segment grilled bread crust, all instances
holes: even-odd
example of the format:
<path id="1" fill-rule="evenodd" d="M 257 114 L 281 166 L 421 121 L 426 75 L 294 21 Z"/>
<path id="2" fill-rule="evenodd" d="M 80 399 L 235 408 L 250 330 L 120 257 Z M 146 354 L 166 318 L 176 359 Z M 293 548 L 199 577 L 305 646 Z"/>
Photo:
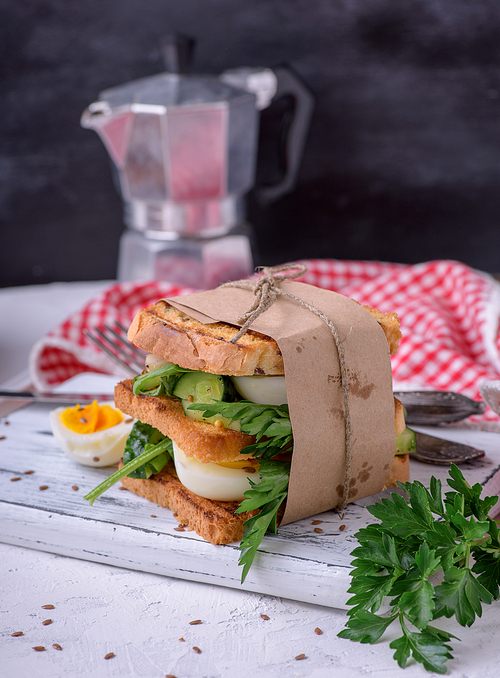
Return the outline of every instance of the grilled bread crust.
<path id="1" fill-rule="evenodd" d="M 125 380 L 115 385 L 115 404 L 122 412 L 154 427 L 177 443 L 188 457 L 194 457 L 203 463 L 210 462 L 223 462 L 238 461 L 251 458 L 251 455 L 243 455 L 239 452 L 245 447 L 255 442 L 255 437 L 236 431 L 224 428 L 218 428 L 213 425 L 191 419 L 185 416 L 181 403 L 178 399 L 161 396 L 133 395 L 132 380 Z"/>
<path id="2" fill-rule="evenodd" d="M 228 502 L 214 501 L 203 498 L 191 492 L 181 484 L 177 477 L 173 463 L 169 463 L 160 473 L 153 476 L 147 480 L 142 480 L 125 477 L 121 480 L 123 487 L 163 507 L 171 509 L 180 525 L 194 531 L 204 539 L 213 544 L 226 544 L 241 540 L 243 536 L 243 523 L 256 512 L 237 514 L 236 510 L 239 506 L 239 502 Z"/>
<path id="3" fill-rule="evenodd" d="M 128 332 L 128 339 L 137 346 L 159 357 L 175 363 L 185 368 L 204 371 L 215 374 L 237 376 L 268 375 L 284 375 L 284 370 L 282 355 L 275 340 L 250 329 L 234 344 L 229 343 L 240 328 L 221 322 L 204 324 L 179 311 L 164 301 L 159 302 L 137 313 Z M 383 314 L 375 308 L 363 307 L 375 318 L 382 328 L 386 336 L 391 354 L 397 353 L 401 336 L 398 316 L 394 313 Z"/>

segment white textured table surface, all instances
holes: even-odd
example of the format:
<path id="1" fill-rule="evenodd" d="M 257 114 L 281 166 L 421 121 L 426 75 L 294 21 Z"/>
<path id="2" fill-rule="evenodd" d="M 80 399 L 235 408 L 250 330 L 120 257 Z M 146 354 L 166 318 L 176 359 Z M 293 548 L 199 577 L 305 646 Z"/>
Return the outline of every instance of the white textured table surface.
<path id="1" fill-rule="evenodd" d="M 2 595 L 0 637 L 0 677 L 31 676 L 46 678 L 129 676 L 160 677 L 168 674 L 188 678 L 308 676 L 314 677 L 401 676 L 411 677 L 429 675 L 420 665 L 410 664 L 403 672 L 394 661 L 387 641 L 365 646 L 336 638 L 346 619 L 343 611 L 284 599 L 118 568 L 0 543 L 0 590 Z M 0 290 L 0 382 L 26 365 L 28 349 L 43 333 L 101 288 L 102 282 Z M 500 652 L 498 644 L 500 604 L 485 607 L 483 617 L 467 630 L 447 620 L 442 625 L 463 640 L 453 642 L 454 659 L 448 662 L 449 675 L 464 678 L 487 678 L 500 675 Z M 28 302 L 34 313 L 28 318 L 17 309 Z M 36 653 L 32 648 L 39 645 L 48 649 Z M 23 636 L 11 637 L 15 631 L 23 631 Z M 307 657 L 299 661 L 293 658 L 303 653 Z M 201 620 L 202 624 L 190 625 L 192 620 Z M 55 609 L 41 608 L 50 603 Z M 104 659 L 112 651 L 114 658 Z M 52 624 L 41 623 L 52 618 Z M 62 650 L 52 648 L 58 643 Z"/>

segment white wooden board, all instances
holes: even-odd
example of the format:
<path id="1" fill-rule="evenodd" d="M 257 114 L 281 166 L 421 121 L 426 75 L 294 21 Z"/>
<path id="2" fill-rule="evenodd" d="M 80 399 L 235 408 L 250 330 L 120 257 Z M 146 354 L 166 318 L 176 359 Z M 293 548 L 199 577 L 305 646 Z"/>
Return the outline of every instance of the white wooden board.
<path id="1" fill-rule="evenodd" d="M 238 545 L 214 546 L 204 541 L 193 532 L 176 532 L 177 523 L 170 512 L 115 486 L 90 507 L 82 496 L 111 473 L 113 469 L 97 469 L 81 466 L 69 459 L 57 446 L 50 431 L 48 415 L 51 405 L 30 405 L 14 412 L 0 422 L 0 454 L 0 542 L 131 569 L 289 598 L 295 600 L 343 608 L 348 597 L 350 553 L 357 543 L 353 536 L 359 528 L 374 521 L 363 505 L 373 502 L 374 498 L 349 505 L 342 520 L 334 510 L 281 528 L 278 536 L 270 535 L 263 540 L 259 554 L 244 584 L 240 585 L 241 569 L 238 565 Z M 487 483 L 490 495 L 500 489 L 500 434 L 460 429 L 439 430 L 439 435 L 484 449 L 487 456 L 479 463 L 464 465 L 462 470 L 470 482 Z M 427 482 L 431 473 L 445 480 L 447 468 L 413 462 L 412 478 Z M 313 519 L 321 519 L 322 534 L 314 533 Z M 435 429 L 419 429 L 435 435 Z"/>

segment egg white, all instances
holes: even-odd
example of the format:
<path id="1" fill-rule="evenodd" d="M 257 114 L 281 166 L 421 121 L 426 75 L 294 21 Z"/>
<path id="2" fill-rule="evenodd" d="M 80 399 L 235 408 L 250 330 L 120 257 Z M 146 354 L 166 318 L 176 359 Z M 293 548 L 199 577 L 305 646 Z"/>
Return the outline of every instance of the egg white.
<path id="1" fill-rule="evenodd" d="M 107 429 L 97 432 L 84 434 L 74 432 L 63 425 L 60 418 L 62 412 L 67 408 L 61 407 L 50 412 L 50 421 L 53 434 L 55 439 L 64 452 L 73 460 L 83 465 L 97 467 L 102 467 L 117 464 L 123 455 L 125 444 L 134 422 L 131 418 L 127 417 L 120 423 Z M 109 403 L 99 403 L 99 405 L 109 405 Z"/>
<path id="2" fill-rule="evenodd" d="M 249 478 L 255 483 L 259 482 L 258 472 L 248 473 L 241 469 L 235 469 L 224 467 L 212 462 L 202 463 L 192 457 L 188 457 L 177 444 L 173 442 L 176 472 L 180 481 L 186 488 L 199 496 L 218 501 L 240 501 L 244 499 L 244 493 L 251 488 Z"/>
<path id="3" fill-rule="evenodd" d="M 278 405 L 286 404 L 287 400 L 285 376 L 243 376 L 241 377 L 232 377 L 233 382 L 239 394 L 245 399 L 259 404 Z"/>

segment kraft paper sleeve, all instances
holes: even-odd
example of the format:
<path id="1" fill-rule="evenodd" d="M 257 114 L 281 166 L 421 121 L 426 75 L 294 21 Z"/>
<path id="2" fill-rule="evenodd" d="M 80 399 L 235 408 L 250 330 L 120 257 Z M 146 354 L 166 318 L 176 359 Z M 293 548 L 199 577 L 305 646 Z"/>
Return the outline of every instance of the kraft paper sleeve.
<path id="1" fill-rule="evenodd" d="M 312 312 L 286 297 L 279 296 L 274 304 L 253 322 L 251 328 L 275 339 L 283 355 L 287 392 L 294 442 L 287 504 L 281 525 L 335 508 L 342 501 L 345 469 L 345 418 L 338 354 L 332 333 L 327 324 Z M 351 468 L 348 501 L 353 501 L 378 492 L 383 489 L 395 452 L 394 406 L 389 348 L 382 328 L 362 306 L 339 294 L 302 283 L 282 282 L 280 287 L 311 304 L 333 321 L 340 335 L 344 350 L 348 378 L 351 427 Z M 253 304 L 254 296 L 251 291 L 234 288 L 218 288 L 210 291 L 165 300 L 179 310 L 204 323 L 220 321 L 240 326 L 237 320 Z"/>

